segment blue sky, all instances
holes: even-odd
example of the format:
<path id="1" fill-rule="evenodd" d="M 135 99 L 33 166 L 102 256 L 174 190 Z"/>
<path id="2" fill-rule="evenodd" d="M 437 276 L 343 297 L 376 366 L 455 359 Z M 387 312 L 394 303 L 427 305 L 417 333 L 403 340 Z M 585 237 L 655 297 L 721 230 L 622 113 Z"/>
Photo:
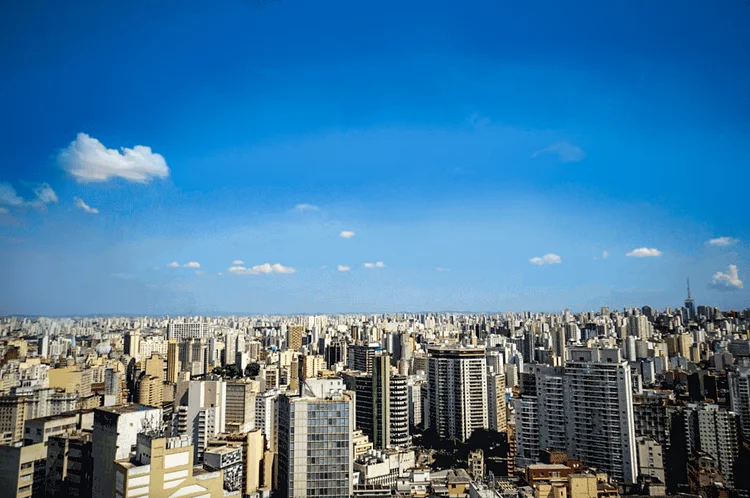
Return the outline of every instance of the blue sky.
<path id="1" fill-rule="evenodd" d="M 46 314 L 247 312 L 265 313 L 450 310 L 588 310 L 601 306 L 680 305 L 688 276 L 699 304 L 747 308 L 750 228 L 747 198 L 750 157 L 750 6 L 744 1 L 407 2 L 283 1 L 182 2 L 162 0 L 125 2 L 4 3 L 0 9 L 0 127 L 4 153 L 0 161 L 0 313 Z"/>

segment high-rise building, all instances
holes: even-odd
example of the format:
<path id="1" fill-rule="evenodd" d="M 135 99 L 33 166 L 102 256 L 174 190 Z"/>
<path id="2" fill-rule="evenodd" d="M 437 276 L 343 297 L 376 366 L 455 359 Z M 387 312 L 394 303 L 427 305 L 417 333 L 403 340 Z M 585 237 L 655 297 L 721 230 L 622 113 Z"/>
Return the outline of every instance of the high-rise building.
<path id="1" fill-rule="evenodd" d="M 175 410 L 173 424 L 173 434 L 186 435 L 190 436 L 195 453 L 195 462 L 202 462 L 203 453 L 210 439 L 226 430 L 226 382 L 218 380 L 214 381 L 190 381 L 178 383 L 175 401 Z"/>
<path id="2" fill-rule="evenodd" d="M 488 427 L 486 360 L 484 347 L 462 347 L 440 346 L 429 348 L 427 414 L 426 427 L 435 429 L 440 437 L 462 441 L 466 441 L 474 430 Z"/>
<path id="3" fill-rule="evenodd" d="M 344 390 L 342 379 L 311 379 L 303 384 L 300 396 L 279 396 L 279 425 L 278 496 L 282 498 L 306 497 L 325 492 L 325 496 L 332 498 L 348 498 L 352 493 L 352 473 L 353 459 L 352 436 L 354 425 L 353 392 Z"/>
<path id="4" fill-rule="evenodd" d="M 138 388 L 138 402 L 143 405 L 158 407 L 161 407 L 163 400 L 163 382 L 161 378 L 150 375 L 144 375 L 139 379 Z"/>
<path id="5" fill-rule="evenodd" d="M 504 432 L 507 426 L 506 417 L 505 377 L 503 373 L 492 373 L 487 376 L 488 396 L 488 415 L 489 429 L 499 432 Z"/>
<path id="6" fill-rule="evenodd" d="M 68 434 L 50 437 L 47 446 L 46 473 L 46 498 L 65 498 L 69 497 L 90 498 L 92 494 L 93 464 L 93 456 L 92 452 L 93 446 L 91 433 L 79 432 Z"/>
<path id="7" fill-rule="evenodd" d="M 177 383 L 180 371 L 179 348 L 178 341 L 174 338 L 170 338 L 168 342 L 167 359 L 167 382 L 173 384 Z"/>
<path id="8" fill-rule="evenodd" d="M 0 495 L 19 498 L 35 498 L 44 496 L 45 491 L 47 447 L 45 443 L 39 443 L 26 446 L 0 445 Z"/>
<path id="9" fill-rule="evenodd" d="M 636 438 L 639 475 L 649 476 L 657 479 L 662 483 L 666 483 L 663 455 L 663 450 L 661 445 L 649 437 L 641 436 Z"/>
<path id="10" fill-rule="evenodd" d="M 380 354 L 373 358 L 372 367 L 372 419 L 373 417 L 371 439 L 375 448 L 385 448 L 390 446 L 391 442 L 390 409 L 390 355 L 386 354 Z"/>
<path id="11" fill-rule="evenodd" d="M 301 325 L 289 325 L 287 332 L 287 341 L 288 349 L 294 351 L 298 351 L 302 346 L 302 340 L 304 333 L 304 327 Z"/>
<path id="12" fill-rule="evenodd" d="M 172 322 L 167 325 L 167 335 L 169 339 L 174 338 L 179 342 L 187 339 L 196 338 L 203 338 L 208 337 L 203 323 Z"/>
<path id="13" fill-rule="evenodd" d="M 572 457 L 581 459 L 585 465 L 600 468 L 619 482 L 635 482 L 637 477 L 637 457 L 636 453 L 631 376 L 627 361 L 623 360 L 619 349 L 581 349 L 571 349 L 570 359 L 565 368 L 565 400 L 568 425 L 568 452 Z"/>
<path id="14" fill-rule="evenodd" d="M 124 353 L 136 359 L 136 362 L 140 361 L 140 343 L 141 341 L 140 330 L 137 329 L 133 330 L 128 330 L 124 335 Z"/>
<path id="15" fill-rule="evenodd" d="M 745 441 L 750 441 L 750 367 L 744 366 L 729 374 L 729 386 L 731 406 L 733 411 L 738 415 L 742 434 Z"/>
<path id="16" fill-rule="evenodd" d="M 717 405 L 700 403 L 701 404 L 688 404 L 685 410 L 686 425 L 686 439 L 688 443 L 688 450 L 692 452 L 701 451 L 706 453 L 714 459 L 728 486 L 733 488 L 735 464 L 739 452 L 740 440 L 738 429 L 737 415 L 733 412 Z"/>
<path id="17" fill-rule="evenodd" d="M 23 432 L 25 420 L 27 419 L 27 407 L 25 397 L 16 395 L 0 396 L 0 444 L 8 444 L 23 440 Z"/>
<path id="18" fill-rule="evenodd" d="M 93 498 L 110 498 L 115 496 L 115 461 L 129 458 L 131 450 L 136 444 L 137 436 L 144 428 L 161 426 L 162 409 L 134 404 L 95 409 L 92 439 L 92 452 L 94 460 L 93 468 L 92 491 Z"/>
<path id="19" fill-rule="evenodd" d="M 260 390 L 259 382 L 246 378 L 226 383 L 226 430 L 230 432 L 245 432 L 255 428 L 256 402 L 256 396 Z"/>

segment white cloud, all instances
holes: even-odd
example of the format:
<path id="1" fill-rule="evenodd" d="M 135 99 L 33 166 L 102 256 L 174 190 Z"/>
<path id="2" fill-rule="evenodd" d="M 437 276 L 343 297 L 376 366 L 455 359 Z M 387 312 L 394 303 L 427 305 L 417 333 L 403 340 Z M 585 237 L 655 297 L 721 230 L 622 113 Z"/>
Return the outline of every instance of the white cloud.
<path id="1" fill-rule="evenodd" d="M 174 261 L 170 263 L 167 266 L 171 268 L 176 268 L 180 266 L 178 262 Z"/>
<path id="2" fill-rule="evenodd" d="M 567 141 L 560 141 L 540 150 L 534 152 L 530 157 L 535 158 L 541 155 L 550 153 L 557 155 L 559 161 L 564 162 L 579 162 L 586 158 L 586 153 L 578 146 Z"/>
<path id="3" fill-rule="evenodd" d="M 102 182 L 114 178 L 122 178 L 129 181 L 146 183 L 155 177 L 164 178 L 169 177 L 169 169 L 163 156 L 157 153 L 153 153 L 150 147 L 137 145 L 131 149 L 122 147 L 120 151 L 113 149 L 107 149 L 100 141 L 83 133 L 79 133 L 74 141 L 58 155 L 58 160 L 62 167 L 75 177 L 78 182 Z"/>
<path id="4" fill-rule="evenodd" d="M 48 204 L 57 203 L 59 199 L 55 192 L 48 183 L 41 183 L 33 190 L 36 197 L 38 201 L 44 204 Z"/>
<path id="5" fill-rule="evenodd" d="M 29 206 L 45 212 L 47 204 L 57 203 L 59 199 L 57 195 L 48 183 L 42 183 L 33 188 L 35 199 L 31 201 L 26 201 L 20 196 L 16 192 L 12 185 L 5 183 L 0 183 L 0 204 L 8 206 Z"/>
<path id="6" fill-rule="evenodd" d="M 302 204 L 297 204 L 294 208 L 294 210 L 299 212 L 312 211 L 320 211 L 320 207 L 312 204 L 300 203 Z"/>
<path id="7" fill-rule="evenodd" d="M 720 271 L 715 273 L 709 286 L 720 291 L 732 291 L 742 289 L 744 288 L 743 282 L 739 279 L 737 266 L 732 264 L 728 266 L 728 272 L 724 273 Z"/>
<path id="8" fill-rule="evenodd" d="M 223 272 L 218 272 L 217 275 L 219 276 L 223 276 Z"/>
<path id="9" fill-rule="evenodd" d="M 87 213 L 92 214 L 98 214 L 99 212 L 98 208 L 93 208 L 88 205 L 81 199 L 76 197 L 75 199 L 74 197 L 76 207 L 82 210 Z"/>
<path id="10" fill-rule="evenodd" d="M 436 271 L 440 272 L 444 272 L 451 271 L 447 268 L 441 267 L 437 267 L 436 270 Z"/>
<path id="11" fill-rule="evenodd" d="M 234 260 L 232 264 L 235 265 L 244 265 L 244 261 L 237 259 L 235 260 Z"/>
<path id="12" fill-rule="evenodd" d="M 278 263 L 274 264 L 265 263 L 260 265 L 256 265 L 250 268 L 247 268 L 243 266 L 233 266 L 229 268 L 229 271 L 236 274 L 247 275 L 269 274 L 272 273 L 288 274 L 295 273 L 295 269 L 291 267 L 286 267 Z"/>
<path id="13" fill-rule="evenodd" d="M 549 253 L 541 257 L 534 257 L 529 260 L 530 263 L 541 266 L 547 264 L 561 264 L 561 256 L 551 253 Z"/>
<path id="14" fill-rule="evenodd" d="M 385 264 L 381 261 L 378 261 L 373 263 L 369 262 L 364 263 L 364 267 L 367 268 L 384 268 Z"/>
<path id="15" fill-rule="evenodd" d="M 601 256 L 603 260 L 604 259 L 605 259 L 609 257 L 609 255 L 608 251 L 603 251 Z"/>
<path id="16" fill-rule="evenodd" d="M 15 190 L 10 184 L 6 183 L 0 183 L 0 204 L 8 205 L 13 206 L 18 206 L 24 204 L 24 199 L 17 195 Z"/>
<path id="17" fill-rule="evenodd" d="M 340 232 L 339 236 L 346 239 L 349 239 L 355 236 L 355 232 L 349 230 L 345 230 Z"/>
<path id="18" fill-rule="evenodd" d="M 188 268 L 193 268 L 195 269 L 200 268 L 200 263 L 192 261 L 184 264 L 183 267 Z"/>
<path id="19" fill-rule="evenodd" d="M 640 258 L 647 257 L 659 257 L 662 253 L 658 249 L 654 248 L 640 247 L 642 248 L 637 248 L 626 254 L 626 256 L 631 257 L 636 257 Z"/>
<path id="20" fill-rule="evenodd" d="M 726 247 L 731 246 L 739 242 L 739 239 L 731 237 L 724 236 L 709 240 L 707 244 L 719 247 Z"/>
<path id="21" fill-rule="evenodd" d="M 337 270 L 340 272 L 345 272 L 350 270 L 351 268 L 348 266 L 342 265 L 338 265 Z"/>

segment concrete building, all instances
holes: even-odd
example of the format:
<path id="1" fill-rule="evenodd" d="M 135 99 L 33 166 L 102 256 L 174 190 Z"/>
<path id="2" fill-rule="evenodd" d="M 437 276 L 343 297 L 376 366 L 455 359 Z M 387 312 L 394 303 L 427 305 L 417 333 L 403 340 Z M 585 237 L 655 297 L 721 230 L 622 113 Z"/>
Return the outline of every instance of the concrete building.
<path id="1" fill-rule="evenodd" d="M 260 391 L 260 382 L 246 378 L 234 381 L 227 382 L 226 387 L 226 430 L 229 432 L 246 432 L 255 428 L 256 406 L 256 396 Z"/>
<path id="2" fill-rule="evenodd" d="M 168 341 L 167 356 L 167 376 L 166 380 L 168 383 L 175 384 L 177 383 L 180 371 L 179 348 L 178 341 L 174 338 L 170 338 Z"/>
<path id="3" fill-rule="evenodd" d="M 45 443 L 39 443 L 28 446 L 18 446 L 4 445 L 0 446 L 0 491 L 3 496 L 13 496 L 17 498 L 38 497 L 44 496 L 46 475 L 46 467 L 47 449 Z"/>
<path id="4" fill-rule="evenodd" d="M 114 481 L 115 473 L 115 461 L 126 459 L 130 456 L 131 448 L 135 447 L 138 434 L 146 428 L 161 426 L 162 409 L 142 405 L 132 404 L 96 409 L 94 413 L 93 442 L 92 454 L 94 458 L 93 479 L 93 490 L 92 497 L 97 498 L 110 498 L 115 495 Z"/>
<path id="5" fill-rule="evenodd" d="M 488 415 L 489 429 L 498 432 L 504 432 L 507 427 L 507 423 L 506 419 L 507 415 L 506 408 L 505 383 L 505 376 L 501 373 L 492 373 L 487 376 L 488 396 Z"/>
<path id="6" fill-rule="evenodd" d="M 732 411 L 736 413 L 739 418 L 742 435 L 746 441 L 750 441 L 750 366 L 739 367 L 736 371 L 728 373 L 730 397 Z"/>
<path id="7" fill-rule="evenodd" d="M 145 375 L 140 378 L 138 385 L 138 402 L 143 405 L 158 407 L 161 407 L 163 400 L 163 381 L 161 377 L 157 377 L 150 375 Z"/>
<path id="8" fill-rule="evenodd" d="M 358 485 L 365 486 L 394 487 L 399 479 L 408 475 L 409 471 L 416 467 L 416 462 L 414 450 L 386 450 L 382 451 L 372 450 L 354 460 L 353 471 L 359 473 Z"/>
<path id="9" fill-rule="evenodd" d="M 24 423 L 27 417 L 27 409 L 25 397 L 14 395 L 0 396 L 0 444 L 9 444 L 23 440 Z"/>
<path id="10" fill-rule="evenodd" d="M 190 436 L 195 453 L 195 462 L 202 462 L 203 452 L 208 445 L 208 441 L 226 430 L 226 383 L 222 380 L 212 380 L 210 381 L 192 381 L 178 382 L 175 400 L 175 409 L 173 423 L 173 434 Z"/>
<path id="11" fill-rule="evenodd" d="M 734 487 L 734 471 L 735 461 L 738 455 L 740 439 L 738 431 L 738 423 L 736 414 L 717 405 L 716 404 L 688 404 L 685 410 L 688 448 L 691 452 L 701 451 L 713 458 L 719 470 L 724 477 L 726 484 L 730 487 Z"/>
<path id="12" fill-rule="evenodd" d="M 426 427 L 435 429 L 441 437 L 463 441 L 467 440 L 475 429 L 488 428 L 486 360 L 484 348 L 476 347 L 468 348 L 443 346 L 429 348 L 427 414 Z"/>
<path id="13" fill-rule="evenodd" d="M 606 472 L 617 481 L 631 483 L 637 480 L 637 457 L 636 453 L 631 376 L 628 364 L 622 357 L 619 349 L 576 349 L 571 349 L 570 358 L 565 368 L 565 413 L 567 417 L 568 452 L 571 457 L 580 459 L 588 466 L 595 467 Z"/>
<path id="14" fill-rule="evenodd" d="M 302 346 L 302 340 L 304 333 L 304 327 L 301 325 L 289 325 L 287 332 L 287 346 L 289 350 L 294 351 L 299 351 Z"/>
<path id="15" fill-rule="evenodd" d="M 639 471 L 639 475 L 644 476 L 649 476 L 657 479 L 662 483 L 666 483 L 662 446 L 652 439 L 648 437 L 641 436 L 636 438 Z"/>
<path id="16" fill-rule="evenodd" d="M 114 464 L 113 485 L 115 498 L 125 498 L 145 496 L 153 498 L 220 498 L 224 497 L 222 471 L 205 471 L 200 467 L 193 467 L 193 449 L 190 445 L 190 437 L 166 438 L 141 432 L 137 437 L 136 450 L 133 458 L 119 460 Z"/>
<path id="17" fill-rule="evenodd" d="M 93 475 L 93 446 L 91 433 L 74 432 L 68 434 L 50 437 L 47 446 L 46 479 L 46 498 L 66 498 L 70 497 L 87 498 L 92 497 Z"/>
<path id="18" fill-rule="evenodd" d="M 355 421 L 353 392 L 344 390 L 342 379 L 311 379 L 303 384 L 301 396 L 279 396 L 279 423 L 278 496 L 282 498 L 308 497 L 314 490 L 326 490 L 326 496 L 333 498 L 348 498 L 352 493 L 352 437 Z"/>
<path id="19" fill-rule="evenodd" d="M 201 339 L 207 337 L 207 333 L 203 323 L 196 323 L 174 322 L 168 324 L 167 331 L 168 339 L 176 339 L 178 343 L 188 339 L 196 338 Z"/>
<path id="20" fill-rule="evenodd" d="M 242 491 L 243 483 L 243 454 L 241 445 L 224 445 L 222 446 L 212 446 L 206 449 L 204 453 L 204 468 L 213 471 L 221 472 L 223 479 L 223 491 L 231 493 L 236 493 Z"/>

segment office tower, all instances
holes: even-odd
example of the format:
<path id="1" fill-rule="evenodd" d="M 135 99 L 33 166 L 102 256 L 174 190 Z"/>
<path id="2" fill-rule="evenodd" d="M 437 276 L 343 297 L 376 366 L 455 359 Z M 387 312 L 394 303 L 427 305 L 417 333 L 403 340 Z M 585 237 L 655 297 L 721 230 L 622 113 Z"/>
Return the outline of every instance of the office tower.
<path id="1" fill-rule="evenodd" d="M 199 475 L 194 475 L 193 452 L 189 437 L 166 437 L 158 431 L 138 433 L 135 448 L 135 455 L 133 459 L 125 458 L 114 462 L 114 472 L 111 479 L 115 485 L 116 492 L 112 496 L 119 498 L 147 496 L 157 498 L 179 497 L 192 498 L 220 498 L 224 497 L 222 471 L 208 472 L 198 466 Z"/>
<path id="2" fill-rule="evenodd" d="M 170 338 L 168 342 L 167 357 L 167 382 L 176 385 L 180 371 L 179 348 L 178 341 L 174 338 Z"/>
<path id="3" fill-rule="evenodd" d="M 161 407 L 163 400 L 163 382 L 161 378 L 150 375 L 145 375 L 140 378 L 138 386 L 138 403 L 149 406 Z"/>
<path id="4" fill-rule="evenodd" d="M 173 424 L 173 434 L 186 435 L 191 437 L 195 453 L 194 460 L 202 463 L 203 453 L 210 439 L 226 430 L 226 383 L 222 381 L 189 381 L 178 383 L 175 401 L 175 410 Z"/>
<path id="5" fill-rule="evenodd" d="M 738 415 L 742 434 L 745 441 L 750 441 L 750 367 L 746 366 L 736 369 L 738 370 L 728 374 L 731 408 Z"/>
<path id="6" fill-rule="evenodd" d="M 372 369 L 372 415 L 373 419 L 372 424 L 372 434 L 371 439 L 375 448 L 385 448 L 390 446 L 390 428 L 390 355 L 386 354 L 381 354 L 373 358 Z"/>
<path id="7" fill-rule="evenodd" d="M 347 365 L 349 369 L 368 373 L 371 372 L 372 366 L 372 360 L 376 353 L 381 350 L 380 346 L 376 344 L 369 345 L 353 345 L 348 348 L 348 352 Z"/>
<path id="8" fill-rule="evenodd" d="M 266 391 L 256 397 L 255 427 L 261 429 L 266 441 L 266 447 L 273 452 L 277 451 L 278 436 L 277 415 L 277 405 L 278 391 Z"/>
<path id="9" fill-rule="evenodd" d="M 520 396 L 513 398 L 515 417 L 514 424 L 514 438 L 516 447 L 515 454 L 515 467 L 522 468 L 539 461 L 541 451 L 539 437 L 539 412 L 537 402 L 535 377 L 533 373 L 523 372 L 520 377 L 519 390 Z"/>
<path id="10" fill-rule="evenodd" d="M 666 483 L 665 475 L 662 446 L 651 438 L 639 435 L 636 439 L 639 475 L 650 476 L 657 479 L 662 483 Z"/>
<path id="11" fill-rule="evenodd" d="M 65 498 L 69 497 L 88 498 L 92 496 L 93 462 L 93 448 L 92 437 L 90 433 L 73 433 L 50 437 L 47 446 L 46 473 L 46 498 Z"/>
<path id="12" fill-rule="evenodd" d="M 225 347 L 224 352 L 225 360 L 224 364 L 225 366 L 233 364 L 234 361 L 236 361 L 237 346 L 238 332 L 231 331 L 226 333 L 224 337 Z"/>
<path id="13" fill-rule="evenodd" d="M 499 432 L 504 432 L 507 426 L 506 417 L 505 377 L 503 373 L 492 373 L 487 376 L 488 396 L 488 415 L 489 429 Z"/>
<path id="14" fill-rule="evenodd" d="M 409 376 L 407 380 L 407 389 L 409 409 L 409 422 L 410 426 L 421 426 L 423 422 L 422 390 L 424 385 L 424 381 L 413 376 Z"/>
<path id="15" fill-rule="evenodd" d="M 389 414 L 390 420 L 390 447 L 407 446 L 411 443 L 411 439 L 409 423 L 408 379 L 405 375 L 391 374 L 390 379 L 390 410 Z"/>
<path id="16" fill-rule="evenodd" d="M 475 429 L 488 427 L 487 392 L 486 361 L 484 348 L 478 347 L 470 348 L 444 346 L 429 348 L 427 414 L 426 427 L 435 429 L 440 437 L 462 441 L 467 440 Z"/>
<path id="17" fill-rule="evenodd" d="M 325 355 L 326 367 L 330 370 L 334 370 L 334 365 L 341 362 L 345 363 L 347 359 L 347 345 L 345 341 L 336 338 L 333 342 L 325 346 Z"/>
<path id="18" fill-rule="evenodd" d="M 552 349 L 555 355 L 560 358 L 562 363 L 564 363 L 567 357 L 567 353 L 566 336 L 565 329 L 561 327 L 557 327 L 551 332 L 552 344 Z"/>
<path id="19" fill-rule="evenodd" d="M 256 395 L 260 390 L 259 382 L 246 378 L 227 382 L 226 387 L 226 430 L 230 432 L 245 432 L 255 428 L 256 402 Z"/>
<path id="20" fill-rule="evenodd" d="M 178 342 L 182 342 L 184 340 L 194 338 L 199 338 L 197 339 L 208 337 L 203 323 L 187 323 L 183 322 L 173 323 L 168 323 L 167 330 L 167 334 L 168 338 L 175 338 Z"/>
<path id="21" fill-rule="evenodd" d="M 41 357 L 45 358 L 49 358 L 49 350 L 50 340 L 49 336 L 46 331 L 43 336 L 39 339 L 38 344 L 38 353 Z"/>
<path id="22" fill-rule="evenodd" d="M 734 482 L 734 472 L 735 462 L 739 452 L 740 437 L 738 432 L 737 415 L 732 411 L 724 409 L 714 404 L 688 404 L 685 410 L 686 424 L 686 438 L 688 445 L 688 450 L 692 452 L 701 451 L 706 453 L 714 459 L 728 486 L 733 488 Z"/>
<path id="23" fill-rule="evenodd" d="M 136 359 L 136 362 L 140 361 L 140 343 L 141 341 L 140 330 L 136 329 L 127 331 L 124 335 L 124 354 L 128 355 Z"/>
<path id="24" fill-rule="evenodd" d="M 0 445 L 0 495 L 9 497 L 24 498 L 45 496 L 45 481 L 47 449 L 45 443 L 38 443 L 28 446 L 20 446 Z"/>
<path id="25" fill-rule="evenodd" d="M 301 325 L 289 325 L 287 332 L 287 343 L 288 349 L 294 351 L 298 351 L 302 346 L 302 340 L 304 333 L 304 327 Z"/>
<path id="26" fill-rule="evenodd" d="M 145 427 L 157 427 L 161 425 L 162 412 L 160 408 L 149 407 L 135 404 L 95 409 L 92 439 L 92 452 L 94 460 L 92 498 L 110 498 L 115 496 L 115 461 L 129 458 L 132 447 L 136 446 L 137 436 Z"/>
<path id="27" fill-rule="evenodd" d="M 278 496 L 282 498 L 305 497 L 324 492 L 329 498 L 348 498 L 352 493 L 352 436 L 354 425 L 353 393 L 344 390 L 343 382 L 339 379 L 311 379 L 304 383 L 300 396 L 279 396 L 279 425 Z"/>
<path id="28" fill-rule="evenodd" d="M 565 368 L 565 383 L 566 413 L 568 417 L 568 452 L 571 457 L 581 459 L 585 465 L 599 468 L 620 482 L 635 482 L 637 475 L 637 466 L 631 376 L 627 361 L 623 360 L 619 349 L 571 349 L 570 359 Z"/>

